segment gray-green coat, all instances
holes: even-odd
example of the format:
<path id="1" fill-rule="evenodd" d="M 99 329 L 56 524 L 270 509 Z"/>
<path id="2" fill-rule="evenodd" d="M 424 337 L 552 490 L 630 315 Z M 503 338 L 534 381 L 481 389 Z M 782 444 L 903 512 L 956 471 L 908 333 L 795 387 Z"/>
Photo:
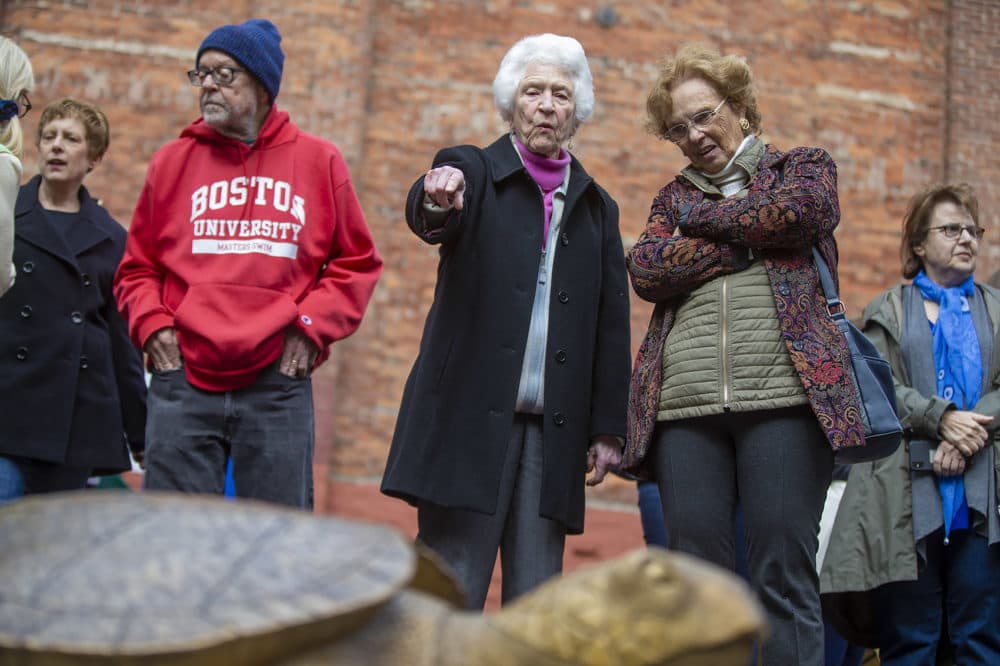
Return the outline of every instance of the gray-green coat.
<path id="1" fill-rule="evenodd" d="M 885 459 L 853 466 L 835 522 L 820 577 L 825 616 L 853 643 L 875 646 L 877 638 L 865 593 L 887 583 L 918 578 L 918 559 L 913 528 L 909 441 L 905 438 L 903 445 Z M 900 419 L 906 432 L 912 432 L 916 438 L 936 439 L 941 415 L 952 403 L 937 396 L 928 397 L 911 388 L 899 347 L 902 330 L 902 287 L 896 286 L 879 295 L 864 311 L 862 329 L 892 366 Z M 989 387 L 975 407 L 976 412 L 992 416 L 996 419 L 988 428 L 993 434 L 994 464 L 1000 459 L 1000 439 L 996 436 L 1000 421 L 1000 291 L 977 283 L 993 326 L 994 344 Z"/>

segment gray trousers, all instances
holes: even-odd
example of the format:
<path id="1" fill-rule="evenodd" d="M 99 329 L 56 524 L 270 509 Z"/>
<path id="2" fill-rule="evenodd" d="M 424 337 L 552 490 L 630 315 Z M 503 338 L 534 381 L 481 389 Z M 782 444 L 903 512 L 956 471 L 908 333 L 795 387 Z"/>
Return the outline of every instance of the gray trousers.
<path id="1" fill-rule="evenodd" d="M 667 527 L 669 547 L 733 570 L 735 562 L 733 516 L 738 502 L 742 506 L 747 533 L 747 555 L 750 580 L 767 613 L 772 633 L 761 649 L 760 666 L 824 666 L 824 632 L 815 564 L 818 545 L 818 527 L 833 468 L 833 453 L 809 406 L 726 414 L 658 423 L 654 435 L 653 456 Z"/>
<path id="2" fill-rule="evenodd" d="M 310 509 L 313 503 L 312 463 L 314 444 L 314 425 L 311 379 L 282 376 L 272 364 L 251 385 L 234 391 L 220 392 L 205 391 L 191 385 L 182 369 L 152 374 L 147 402 L 145 489 L 223 494 L 228 457 L 232 457 L 234 482 L 237 496 Z"/>
<path id="3" fill-rule="evenodd" d="M 516 415 L 504 460 L 496 512 L 491 515 L 463 509 L 450 508 L 423 501 L 418 503 L 418 539 L 440 555 L 451 568 L 465 590 L 468 609 L 483 609 L 499 548 L 502 574 L 502 603 L 507 603 L 553 576 L 561 572 L 566 531 L 562 524 L 539 515 L 543 458 L 541 417 Z"/>

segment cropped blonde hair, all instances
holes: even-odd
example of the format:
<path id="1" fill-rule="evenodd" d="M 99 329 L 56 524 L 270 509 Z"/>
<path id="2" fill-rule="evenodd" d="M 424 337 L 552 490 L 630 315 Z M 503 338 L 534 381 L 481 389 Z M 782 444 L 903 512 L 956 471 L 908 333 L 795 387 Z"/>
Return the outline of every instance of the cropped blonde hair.
<path id="1" fill-rule="evenodd" d="M 673 111 L 672 88 L 683 81 L 700 78 L 704 80 L 733 105 L 742 108 L 749 123 L 749 132 L 760 134 L 762 117 L 758 107 L 752 72 L 744 58 L 734 55 L 723 56 L 716 48 L 703 44 L 689 43 L 681 46 L 675 55 L 664 60 L 657 77 L 647 97 L 646 107 L 647 115 L 645 123 L 646 129 L 662 139 L 666 139 Z"/>
<path id="2" fill-rule="evenodd" d="M 21 93 L 31 91 L 34 87 L 34 80 L 33 71 L 28 57 L 18 45 L 8 38 L 0 36 L 0 99 L 9 100 L 16 100 Z M 22 157 L 23 143 L 23 137 L 20 119 L 16 116 L 0 124 L 0 142 L 18 157 Z"/>

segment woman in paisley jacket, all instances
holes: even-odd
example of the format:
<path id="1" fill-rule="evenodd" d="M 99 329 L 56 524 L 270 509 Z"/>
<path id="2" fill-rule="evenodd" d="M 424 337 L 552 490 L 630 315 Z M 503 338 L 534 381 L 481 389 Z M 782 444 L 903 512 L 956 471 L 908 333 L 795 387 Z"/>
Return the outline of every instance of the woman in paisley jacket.
<path id="1" fill-rule="evenodd" d="M 823 628 L 815 567 L 818 526 L 837 448 L 864 444 L 857 391 L 849 374 L 847 345 L 829 316 L 811 254 L 814 245 L 833 269 L 838 255 L 832 233 L 839 222 L 836 167 L 830 156 L 819 148 L 796 148 L 784 153 L 759 140 L 761 120 L 750 69 L 742 58 L 722 55 L 708 47 L 687 44 L 665 62 L 647 100 L 649 131 L 676 144 L 690 164 L 654 198 L 646 229 L 628 255 L 628 270 L 638 296 L 657 304 L 634 368 L 629 405 L 629 435 L 623 464 L 626 470 L 658 480 L 669 533 L 669 546 L 731 569 L 734 563 L 733 513 L 739 503 L 745 515 L 750 581 L 768 613 L 773 635 L 761 648 L 761 665 L 820 666 L 823 662 Z"/>

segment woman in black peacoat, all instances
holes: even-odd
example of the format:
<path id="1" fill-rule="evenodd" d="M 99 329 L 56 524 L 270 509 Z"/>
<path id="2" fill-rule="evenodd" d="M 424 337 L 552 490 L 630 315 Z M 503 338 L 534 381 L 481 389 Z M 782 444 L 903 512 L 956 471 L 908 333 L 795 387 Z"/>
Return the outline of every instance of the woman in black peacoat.
<path id="1" fill-rule="evenodd" d="M 494 512 L 502 457 L 513 415 L 541 245 L 541 198 L 515 153 L 509 136 L 503 136 L 484 150 L 467 145 L 440 151 L 433 163 L 461 165 L 468 181 L 465 207 L 477 216 L 459 216 L 435 238 L 415 224 L 423 196 L 422 178 L 412 186 L 407 201 L 407 219 L 416 234 L 429 243 L 441 243 L 438 280 L 415 364 L 406 384 L 383 484 L 384 492 L 410 500 L 418 498 L 488 513 Z M 545 373 L 544 447 L 553 456 L 545 461 L 541 514 L 564 523 L 571 534 L 583 531 L 585 456 L 592 435 L 623 432 L 629 368 L 629 303 L 616 204 L 573 158 L 565 206 L 565 217 L 554 262 Z"/>
<path id="2" fill-rule="evenodd" d="M 560 569 L 564 535 L 583 531 L 585 475 L 594 468 L 593 485 L 619 460 L 630 369 L 629 302 L 617 204 L 564 148 L 579 122 L 589 116 L 594 99 L 582 47 L 573 39 L 546 35 L 520 41 L 502 62 L 494 87 L 501 113 L 513 129 L 485 149 L 463 145 L 438 152 L 431 171 L 412 185 L 406 204 L 407 223 L 418 237 L 441 248 L 434 300 L 425 324 L 419 354 L 407 381 L 382 486 L 383 492 L 417 504 L 420 538 L 446 559 L 468 591 L 470 607 L 481 607 L 499 544 L 504 570 L 504 603 Z M 518 540 L 534 540 L 536 531 L 552 531 L 549 544 L 531 552 L 551 557 L 551 565 L 538 566 L 535 556 L 507 556 Z M 538 497 L 519 505 L 525 465 L 538 465 L 540 477 Z M 529 408 L 525 408 L 527 374 L 545 388 Z M 548 315 L 543 340 L 528 331 L 540 308 Z M 533 567 L 544 570 L 525 585 L 507 583 Z M 525 513 L 540 524 L 522 529 L 510 526 Z M 526 348 L 538 349 L 537 373 L 525 362 Z M 554 175 L 548 190 L 533 165 Z M 552 215 L 552 234 L 548 234 L 549 212 L 562 201 L 562 215 Z M 548 280 L 547 308 L 537 286 Z M 543 246 L 550 255 L 551 269 L 544 267 Z M 505 67 L 519 61 L 512 74 Z"/>
<path id="3" fill-rule="evenodd" d="M 144 440 L 146 390 L 140 354 L 131 343 L 111 293 L 112 278 L 124 250 L 126 232 L 82 186 L 83 177 L 100 159 L 107 141 L 100 142 L 102 114 L 91 106 L 69 100 L 50 105 L 42 115 L 39 127 L 42 174 L 21 187 L 16 204 L 14 262 L 18 273 L 14 286 L 0 301 L 0 405 L 4 414 L 4 435 L 0 440 L 0 456 L 14 462 L 20 470 L 26 494 L 85 487 L 88 476 L 130 470 L 129 447 L 140 456 Z M 53 191 L 77 192 L 78 212 L 47 211 L 39 193 L 48 178 Z M 87 143 L 83 157 L 74 153 L 72 142 L 84 136 Z"/>

